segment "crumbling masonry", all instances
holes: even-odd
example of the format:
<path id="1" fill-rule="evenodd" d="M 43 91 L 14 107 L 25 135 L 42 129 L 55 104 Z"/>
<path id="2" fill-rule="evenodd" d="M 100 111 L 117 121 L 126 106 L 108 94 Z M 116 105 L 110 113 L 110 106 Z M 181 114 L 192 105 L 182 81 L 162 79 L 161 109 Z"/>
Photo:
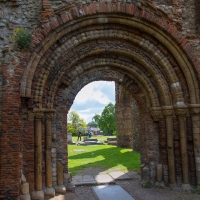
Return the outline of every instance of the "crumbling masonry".
<path id="1" fill-rule="evenodd" d="M 155 185 L 178 186 L 188 190 L 191 186 L 200 186 L 200 50 L 200 0 L 104 0 L 96 1 L 88 0 L 84 1 L 56 0 L 0 0 L 0 61 L 1 65 L 0 78 L 0 121 L 1 125 L 0 140 L 0 199 L 43 199 L 45 195 L 54 196 L 55 192 L 64 193 L 68 190 L 72 190 L 71 176 L 68 170 L 68 159 L 66 126 L 67 114 L 77 93 L 87 84 L 93 81 L 103 80 L 116 82 L 116 115 L 119 146 L 133 145 L 135 149 L 140 147 L 141 155 L 141 170 L 143 183 L 150 181 Z M 8 38 L 16 27 L 25 27 L 32 32 L 32 46 L 20 51 L 14 48 Z M 133 134 L 139 133 L 138 141 L 130 141 Z M 132 128 L 137 126 L 137 131 Z"/>

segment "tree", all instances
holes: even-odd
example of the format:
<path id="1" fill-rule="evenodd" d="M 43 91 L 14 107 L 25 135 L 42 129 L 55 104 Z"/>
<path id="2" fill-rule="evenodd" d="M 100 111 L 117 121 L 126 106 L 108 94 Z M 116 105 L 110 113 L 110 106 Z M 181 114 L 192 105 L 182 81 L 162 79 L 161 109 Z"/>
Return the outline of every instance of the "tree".
<path id="1" fill-rule="evenodd" d="M 98 124 L 98 122 L 101 117 L 102 116 L 98 114 L 94 114 L 96 115 L 91 119 L 94 120 L 95 123 Z"/>
<path id="2" fill-rule="evenodd" d="M 108 133 L 112 133 L 116 131 L 115 114 L 115 105 L 114 105 L 111 103 L 109 103 L 104 109 L 102 113 L 100 114 L 102 115 L 98 115 L 96 114 L 93 118 L 98 125 L 98 126 L 103 132 Z"/>
<path id="3" fill-rule="evenodd" d="M 85 121 L 83 120 L 85 119 L 80 118 L 80 117 L 77 111 L 70 111 L 70 113 L 68 115 L 68 125 L 67 123 L 68 132 L 71 132 L 73 134 L 77 134 L 80 129 L 81 132 L 85 132 L 86 126 L 87 126 Z"/>
<path id="4" fill-rule="evenodd" d="M 97 128 L 98 126 L 96 122 L 94 121 L 92 121 L 88 123 L 87 126 L 93 127 Z"/>
<path id="5" fill-rule="evenodd" d="M 73 128 L 71 123 L 67 123 L 67 128 L 68 132 L 72 133 L 73 136 L 76 136 L 78 134 L 78 130 L 74 128 Z"/>
<path id="6" fill-rule="evenodd" d="M 78 129 L 79 127 L 80 116 L 79 115 L 77 112 L 78 111 L 71 111 L 68 115 L 68 121 L 71 122 L 73 128 Z"/>

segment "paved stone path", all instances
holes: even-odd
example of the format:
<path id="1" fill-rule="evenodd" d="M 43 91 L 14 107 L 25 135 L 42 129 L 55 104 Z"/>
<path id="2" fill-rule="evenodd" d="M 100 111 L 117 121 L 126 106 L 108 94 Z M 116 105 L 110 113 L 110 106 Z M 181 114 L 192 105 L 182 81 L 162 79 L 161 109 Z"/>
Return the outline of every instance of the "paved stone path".
<path id="1" fill-rule="evenodd" d="M 93 190 L 97 196 L 99 200 L 112 200 L 110 199 L 117 200 L 134 200 L 134 198 L 129 195 L 122 187 L 118 185 L 114 185 L 110 186 L 110 185 L 108 186 L 102 185 L 100 186 L 93 186 Z"/>
<path id="2" fill-rule="evenodd" d="M 126 174 L 123 172 L 111 172 L 107 174 L 93 175 L 79 175 L 75 176 L 72 178 L 73 182 L 76 186 L 81 185 L 90 185 L 107 184 L 115 184 L 115 180 L 124 180 L 131 179 L 131 174 Z"/>

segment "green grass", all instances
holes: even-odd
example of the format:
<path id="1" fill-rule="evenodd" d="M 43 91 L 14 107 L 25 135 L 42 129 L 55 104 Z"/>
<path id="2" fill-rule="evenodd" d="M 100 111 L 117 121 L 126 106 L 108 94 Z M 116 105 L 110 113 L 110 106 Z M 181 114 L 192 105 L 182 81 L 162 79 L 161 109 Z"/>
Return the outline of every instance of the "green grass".
<path id="1" fill-rule="evenodd" d="M 92 136 L 91 139 L 97 139 L 98 141 L 105 142 L 103 141 L 107 140 L 107 138 L 116 138 L 116 136 Z M 77 140 L 77 136 L 73 136 L 72 139 L 72 141 L 76 142 Z M 81 140 L 83 141 L 84 136 L 82 136 Z"/>
<path id="2" fill-rule="evenodd" d="M 68 158 L 69 166 L 69 170 L 72 174 L 73 176 L 76 175 L 79 170 L 82 170 L 89 167 L 96 168 L 100 167 L 106 170 L 119 170 L 124 172 L 131 171 L 138 171 L 140 167 L 140 154 L 136 152 L 133 152 L 132 149 L 126 148 L 119 148 L 115 146 L 109 145 L 104 145 L 81 146 L 73 145 L 68 145 L 68 150 L 69 160 Z M 99 142 L 100 140 L 104 141 L 108 136 L 98 137 L 98 138 Z M 73 150 L 85 150 L 85 152 L 73 152 Z M 73 137 L 73 141 L 76 141 L 77 137 L 75 137 L 75 140 Z"/>

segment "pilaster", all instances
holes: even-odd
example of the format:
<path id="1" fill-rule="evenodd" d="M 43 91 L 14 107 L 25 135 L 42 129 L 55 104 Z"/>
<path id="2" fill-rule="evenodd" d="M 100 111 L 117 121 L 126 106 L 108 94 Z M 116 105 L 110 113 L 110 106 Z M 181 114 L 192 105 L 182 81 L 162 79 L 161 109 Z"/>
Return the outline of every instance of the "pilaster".
<path id="1" fill-rule="evenodd" d="M 45 130 L 46 135 L 45 139 L 46 143 L 45 154 L 46 152 L 45 162 L 46 160 L 45 167 L 45 176 L 46 180 L 45 184 L 46 186 L 45 195 L 51 196 L 55 196 L 55 191 L 53 187 L 52 186 L 52 162 L 51 158 L 52 140 L 52 119 L 54 114 L 50 112 L 51 113 L 46 113 L 45 116 L 46 121 L 45 122 L 45 126 L 46 132 Z"/>
<path id="2" fill-rule="evenodd" d="M 35 190 L 38 191 L 42 190 L 42 127 L 41 122 L 44 116 L 45 115 L 41 112 L 37 112 L 39 113 L 35 113 L 34 119 L 35 133 Z"/>
<path id="3" fill-rule="evenodd" d="M 184 106 L 176 106 L 175 109 L 176 115 L 178 116 L 179 126 L 180 135 L 181 151 L 182 170 L 183 178 L 183 183 L 182 187 L 185 189 L 190 189 L 189 180 L 189 167 L 188 163 L 187 146 L 187 141 L 186 124 L 186 117 L 188 113 L 188 110 L 186 105 L 182 105 Z"/>
<path id="4" fill-rule="evenodd" d="M 167 146 L 168 160 L 169 178 L 169 183 L 171 184 L 175 184 L 175 165 L 174 156 L 173 133 L 173 117 L 174 111 L 172 106 L 163 106 L 162 108 L 162 112 L 165 117 L 166 124 L 167 142 Z"/>
<path id="5" fill-rule="evenodd" d="M 195 158 L 196 170 L 197 186 L 200 187 L 200 104 L 191 104 L 188 106 L 190 114 L 192 119 L 193 129 L 193 133 L 194 149 Z"/>

